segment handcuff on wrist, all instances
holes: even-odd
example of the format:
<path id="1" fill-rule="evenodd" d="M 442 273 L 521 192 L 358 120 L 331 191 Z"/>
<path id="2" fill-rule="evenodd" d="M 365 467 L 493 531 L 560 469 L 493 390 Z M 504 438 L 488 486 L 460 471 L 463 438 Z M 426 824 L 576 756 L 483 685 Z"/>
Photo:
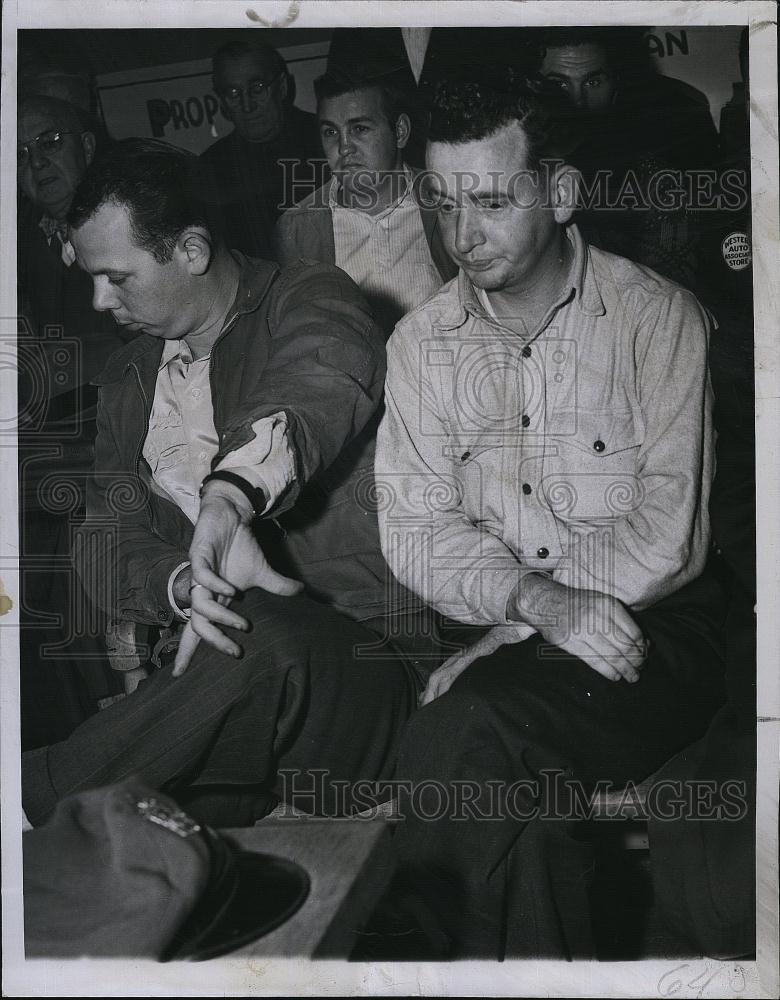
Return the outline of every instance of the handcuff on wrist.
<path id="1" fill-rule="evenodd" d="M 268 495 L 262 487 L 255 487 L 240 475 L 226 470 L 218 470 L 207 475 L 202 481 L 199 492 L 199 497 L 203 498 L 204 487 L 211 481 L 222 481 L 231 484 L 241 491 L 252 507 L 252 518 L 257 517 L 266 507 L 268 503 Z"/>

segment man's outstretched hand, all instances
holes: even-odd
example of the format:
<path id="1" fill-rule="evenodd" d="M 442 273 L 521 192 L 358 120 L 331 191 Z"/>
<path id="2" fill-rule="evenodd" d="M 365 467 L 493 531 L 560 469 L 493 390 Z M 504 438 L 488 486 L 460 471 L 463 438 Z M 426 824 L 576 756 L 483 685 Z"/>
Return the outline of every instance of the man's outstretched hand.
<path id="1" fill-rule="evenodd" d="M 191 617 L 183 631 L 173 670 L 174 676 L 179 676 L 186 670 L 201 639 L 227 655 L 237 657 L 241 655 L 240 645 L 225 635 L 220 626 L 246 631 L 250 622 L 225 605 L 238 593 L 256 587 L 283 596 L 292 596 L 301 592 L 303 585 L 276 572 L 268 563 L 251 530 L 252 510 L 240 491 L 229 484 L 212 484 L 204 494 L 189 553 L 191 565 Z"/>

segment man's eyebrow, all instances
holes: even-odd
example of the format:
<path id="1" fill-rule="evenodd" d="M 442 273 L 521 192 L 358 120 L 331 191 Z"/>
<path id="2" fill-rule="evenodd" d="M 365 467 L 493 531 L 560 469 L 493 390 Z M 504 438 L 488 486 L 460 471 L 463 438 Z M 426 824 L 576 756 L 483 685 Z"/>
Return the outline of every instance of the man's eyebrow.
<path id="1" fill-rule="evenodd" d="M 364 122 L 373 123 L 376 119 L 372 116 L 366 115 L 352 117 L 346 120 L 345 124 L 349 125 Z M 332 125 L 337 127 L 337 123 L 325 118 L 320 119 L 320 126 L 325 125 Z"/>
<path id="2" fill-rule="evenodd" d="M 587 72 L 583 75 L 572 73 L 566 73 L 551 71 L 545 74 L 545 79 L 564 80 L 575 80 L 580 79 L 587 80 L 597 76 L 608 75 L 610 71 L 605 67 Z"/>

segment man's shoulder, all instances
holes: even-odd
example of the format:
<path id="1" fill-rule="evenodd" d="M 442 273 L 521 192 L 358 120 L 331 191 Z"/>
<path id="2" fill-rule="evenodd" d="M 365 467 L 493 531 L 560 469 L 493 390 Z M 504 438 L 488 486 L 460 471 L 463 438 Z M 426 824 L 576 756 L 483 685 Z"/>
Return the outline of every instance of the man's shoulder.
<path id="1" fill-rule="evenodd" d="M 313 301 L 320 297 L 328 297 L 342 300 L 355 299 L 363 301 L 362 293 L 351 277 L 345 272 L 333 264 L 317 261 L 310 258 L 301 258 L 280 267 L 275 289 L 277 295 L 299 293 L 307 301 Z"/>
<path id="2" fill-rule="evenodd" d="M 280 218 L 291 222 L 295 222 L 314 210 L 330 213 L 329 195 L 331 182 L 329 181 L 283 212 Z"/>
<path id="3" fill-rule="evenodd" d="M 92 379 L 92 384 L 98 386 L 108 385 L 117 381 L 121 378 L 129 365 L 154 352 L 162 353 L 162 345 L 159 339 L 147 334 L 140 334 L 132 340 L 115 350 L 108 358 L 101 372 Z"/>
<path id="4" fill-rule="evenodd" d="M 404 342 L 418 341 L 435 330 L 445 330 L 459 324 L 464 315 L 464 308 L 461 302 L 458 274 L 420 304 L 403 316 L 396 326 L 391 338 L 397 345 Z"/>
<path id="5" fill-rule="evenodd" d="M 700 309 L 702 308 L 695 295 L 690 290 L 644 265 L 622 256 L 589 245 L 589 252 L 595 275 L 603 294 L 606 290 L 619 301 L 627 303 L 634 301 L 637 305 L 650 306 L 655 303 L 660 307 L 664 303 L 676 298 Z"/>

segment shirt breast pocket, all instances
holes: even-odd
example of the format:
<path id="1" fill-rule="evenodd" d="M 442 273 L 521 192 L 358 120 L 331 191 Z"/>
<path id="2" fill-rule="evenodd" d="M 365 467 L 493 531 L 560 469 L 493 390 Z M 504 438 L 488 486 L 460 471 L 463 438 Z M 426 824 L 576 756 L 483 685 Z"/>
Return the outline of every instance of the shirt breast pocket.
<path id="1" fill-rule="evenodd" d="M 565 520 L 595 523 L 610 521 L 628 515 L 639 508 L 644 500 L 645 490 L 639 474 L 639 454 L 642 436 L 631 411 L 577 411 L 574 434 L 556 436 L 551 442 L 542 483 L 543 494 L 547 504 L 555 515 Z"/>
<path id="2" fill-rule="evenodd" d="M 501 493 L 501 484 L 507 481 L 506 469 L 507 455 L 504 447 L 498 442 L 473 441 L 463 440 L 455 448 L 454 461 L 458 478 L 462 484 L 462 500 L 464 511 L 472 522 L 498 535 L 502 535 L 504 502 Z"/>

